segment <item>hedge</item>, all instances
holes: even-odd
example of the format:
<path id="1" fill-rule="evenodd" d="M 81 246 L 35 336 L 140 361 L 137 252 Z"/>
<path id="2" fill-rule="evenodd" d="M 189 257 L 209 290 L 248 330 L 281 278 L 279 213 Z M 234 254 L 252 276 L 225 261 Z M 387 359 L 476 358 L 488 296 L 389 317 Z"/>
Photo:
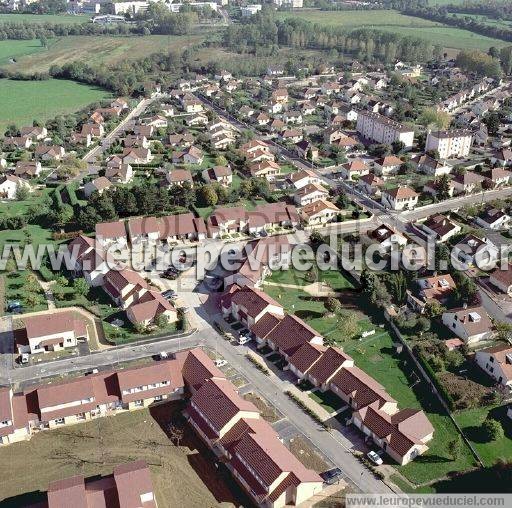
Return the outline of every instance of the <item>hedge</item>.
<path id="1" fill-rule="evenodd" d="M 76 207 L 80 207 L 80 204 L 78 199 L 76 195 L 76 189 L 74 185 L 67 185 L 66 188 L 67 193 L 69 198 L 69 202 L 74 208 Z"/>
<path id="2" fill-rule="evenodd" d="M 424 369 L 435 386 L 439 393 L 445 401 L 451 411 L 453 411 L 455 407 L 455 403 L 453 399 L 444 386 L 439 380 L 435 372 L 432 368 L 427 359 L 417 350 L 414 353 L 420 363 Z"/>

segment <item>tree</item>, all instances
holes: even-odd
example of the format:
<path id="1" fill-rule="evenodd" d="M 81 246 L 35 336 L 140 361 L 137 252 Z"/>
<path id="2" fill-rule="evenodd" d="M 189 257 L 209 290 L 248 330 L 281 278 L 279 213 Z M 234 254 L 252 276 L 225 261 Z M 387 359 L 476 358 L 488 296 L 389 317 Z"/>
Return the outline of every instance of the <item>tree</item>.
<path id="1" fill-rule="evenodd" d="M 333 297 L 328 297 L 324 302 L 324 306 L 326 310 L 330 313 L 336 314 L 340 312 L 342 308 L 340 301 L 337 298 Z"/>
<path id="2" fill-rule="evenodd" d="M 462 448 L 462 442 L 460 434 L 456 434 L 458 435 L 452 440 L 448 443 L 448 449 L 449 453 L 452 458 L 453 461 L 456 461 L 458 458 Z"/>
<path id="3" fill-rule="evenodd" d="M 69 282 L 67 278 L 61 275 L 57 277 L 56 282 L 59 285 L 63 287 L 67 287 L 69 284 Z"/>
<path id="4" fill-rule="evenodd" d="M 391 145 L 393 153 L 396 155 L 403 151 L 405 149 L 405 145 L 403 141 L 399 140 L 394 140 Z"/>
<path id="5" fill-rule="evenodd" d="M 28 199 L 30 192 L 28 185 L 18 184 L 16 186 L 15 195 L 15 199 L 18 201 L 24 201 Z"/>
<path id="6" fill-rule="evenodd" d="M 504 431 L 502 426 L 500 422 L 492 418 L 488 417 L 483 423 L 481 427 L 484 437 L 489 441 L 495 441 L 504 437 Z"/>
<path id="7" fill-rule="evenodd" d="M 74 280 L 73 284 L 73 288 L 76 294 L 80 295 L 81 296 L 86 296 L 88 293 L 90 288 L 87 282 L 84 278 L 78 278 Z"/>
<path id="8" fill-rule="evenodd" d="M 497 337 L 498 339 L 503 341 L 510 342 L 512 338 L 512 324 L 506 322 L 498 321 L 493 324 L 497 333 Z"/>
<path id="9" fill-rule="evenodd" d="M 445 112 L 433 107 L 426 107 L 422 112 L 417 122 L 426 127 L 434 127 L 440 130 L 446 130 L 450 125 L 452 120 L 451 115 Z"/>
<path id="10" fill-rule="evenodd" d="M 48 45 L 48 41 L 45 35 L 41 35 L 39 38 L 40 43 L 41 47 L 42 47 L 46 49 Z"/>
<path id="11" fill-rule="evenodd" d="M 359 326 L 357 314 L 355 312 L 344 310 L 342 309 L 338 315 L 338 326 L 337 326 L 339 334 L 348 339 L 350 339 L 357 335 L 359 331 Z"/>
<path id="12" fill-rule="evenodd" d="M 440 200 L 445 200 L 449 198 L 450 197 L 451 189 L 451 184 L 449 176 L 447 174 L 443 174 L 440 178 L 438 182 L 438 196 Z"/>
<path id="13" fill-rule="evenodd" d="M 164 314 L 162 313 L 157 316 L 154 321 L 155 325 L 159 328 L 162 329 L 166 327 L 169 321 L 168 322 L 168 317 Z"/>
<path id="14" fill-rule="evenodd" d="M 217 205 L 218 200 L 218 196 L 213 186 L 208 184 L 201 187 L 198 193 L 200 202 L 202 206 L 206 206 L 208 207 Z"/>
<path id="15" fill-rule="evenodd" d="M 59 179 L 64 180 L 77 176 L 81 171 L 85 171 L 87 167 L 86 162 L 74 156 L 70 156 L 65 159 L 57 168 L 56 173 Z"/>

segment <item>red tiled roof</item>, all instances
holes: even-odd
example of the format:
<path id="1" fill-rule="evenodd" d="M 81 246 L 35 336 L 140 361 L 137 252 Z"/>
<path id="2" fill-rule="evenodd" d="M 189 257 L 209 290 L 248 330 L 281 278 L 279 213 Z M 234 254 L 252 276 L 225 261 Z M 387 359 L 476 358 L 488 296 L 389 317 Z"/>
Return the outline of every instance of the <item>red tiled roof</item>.
<path id="1" fill-rule="evenodd" d="M 320 336 L 320 334 L 295 315 L 288 314 L 272 331 L 266 338 L 271 341 L 282 351 L 287 355 L 291 355 L 304 344 L 311 341 L 315 337 Z"/>
<path id="2" fill-rule="evenodd" d="M 292 365 L 300 372 L 304 374 L 315 364 L 322 355 L 327 348 L 323 346 L 312 344 L 308 342 L 301 347 L 290 357 L 289 362 Z"/>
<path id="3" fill-rule="evenodd" d="M 318 384 L 322 384 L 329 380 L 342 366 L 344 362 L 353 362 L 352 358 L 344 353 L 343 351 L 338 348 L 332 347 L 328 347 L 326 351 L 321 356 L 317 362 L 313 365 L 309 371 L 310 375 L 315 378 Z"/>

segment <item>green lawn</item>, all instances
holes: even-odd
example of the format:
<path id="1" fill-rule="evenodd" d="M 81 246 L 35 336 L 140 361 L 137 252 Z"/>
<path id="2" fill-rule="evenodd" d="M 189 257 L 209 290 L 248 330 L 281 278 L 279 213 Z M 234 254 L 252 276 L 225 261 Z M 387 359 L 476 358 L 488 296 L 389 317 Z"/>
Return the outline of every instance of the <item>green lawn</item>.
<path id="1" fill-rule="evenodd" d="M 60 114 L 68 114 L 76 111 L 91 103 L 111 97 L 110 93 L 99 88 L 65 80 L 27 81 L 17 81 L 2 79 L 0 83 L 0 97 L 2 97 L 2 113 L 0 117 L 0 133 L 4 132 L 6 126 L 13 123 L 19 126 L 31 124 L 33 120 L 45 121 Z"/>
<path id="2" fill-rule="evenodd" d="M 13 59 L 18 60 L 22 56 L 45 51 L 39 40 L 9 40 L 7 41 L 0 41 L 0 65 L 8 64 Z"/>
<path id="3" fill-rule="evenodd" d="M 316 391 L 309 394 L 309 397 L 314 400 L 319 404 L 327 411 L 331 413 L 337 410 L 346 405 L 344 401 L 330 391 L 323 392 L 319 391 Z"/>
<path id="4" fill-rule="evenodd" d="M 92 65 L 113 64 L 124 61 L 138 59 L 160 51 L 179 50 L 202 41 L 205 33 L 201 35 L 175 36 L 158 35 L 138 36 L 73 36 L 59 37 L 48 40 L 48 49 L 42 48 L 38 39 L 30 41 L 0 41 L 0 65 L 7 69 L 24 73 L 47 72 L 52 64 L 61 65 L 73 61 L 82 60 Z M 16 57 L 16 63 L 8 63 L 11 57 Z"/>
<path id="5" fill-rule="evenodd" d="M 354 342 L 344 347 L 345 351 L 354 358 L 355 364 L 369 374 L 384 386 L 390 395 L 397 400 L 400 408 L 422 408 L 435 429 L 434 438 L 429 444 L 429 451 L 405 466 L 398 467 L 400 473 L 415 484 L 422 484 L 444 476 L 453 471 L 463 471 L 472 467 L 474 460 L 468 447 L 464 446 L 457 459 L 453 461 L 448 451 L 448 444 L 457 434 L 456 428 L 450 419 L 442 410 L 430 390 L 412 369 L 411 362 L 405 354 L 397 355 L 393 353 L 393 340 L 389 333 L 369 337 L 360 342 Z"/>
<path id="6" fill-rule="evenodd" d="M 90 18 L 89 16 L 79 15 L 80 16 L 61 14 L 56 15 L 48 14 L 29 14 L 7 13 L 2 13 L 0 16 L 0 23 L 10 22 L 11 23 L 28 23 L 41 24 L 45 23 L 56 24 L 81 24 L 89 22 Z"/>
<path id="7" fill-rule="evenodd" d="M 422 408 L 435 429 L 434 438 L 429 444 L 429 451 L 406 466 L 398 467 L 399 472 L 417 486 L 443 477 L 453 471 L 464 471 L 470 469 L 475 463 L 468 447 L 463 447 L 457 459 L 453 461 L 448 452 L 448 444 L 457 434 L 455 426 L 439 405 L 428 387 L 420 379 L 417 373 L 412 370 L 412 362 L 404 355 L 395 355 L 393 348 L 393 338 L 385 328 L 380 328 L 376 322 L 363 312 L 363 304 L 358 294 L 348 289 L 340 299 L 343 306 L 359 315 L 359 325 L 360 331 L 375 329 L 376 334 L 360 340 L 343 336 L 338 329 L 340 325 L 336 317 L 324 317 L 325 310 L 321 300 L 311 297 L 301 290 L 269 285 L 265 285 L 264 290 L 287 310 L 294 313 L 303 319 L 325 337 L 335 340 L 354 359 L 355 364 L 383 385 L 390 395 L 396 399 L 400 408 Z"/>
<path id="8" fill-rule="evenodd" d="M 296 11 L 292 13 L 286 12 L 276 13 L 280 18 L 297 17 L 323 25 L 344 27 L 348 29 L 352 29 L 364 27 L 373 28 L 403 35 L 419 37 L 448 48 L 463 49 L 475 49 L 486 50 L 492 46 L 502 47 L 507 46 L 506 42 L 445 25 L 435 22 L 401 14 L 397 11 L 391 10 L 359 11 L 339 11 L 335 12 L 314 10 L 316 11 Z"/>
<path id="9" fill-rule="evenodd" d="M 309 284 L 309 282 L 305 279 L 307 272 L 295 270 L 277 270 L 270 275 L 267 280 L 274 283 L 281 284 L 292 284 L 302 286 Z M 353 289 L 354 285 L 350 279 L 342 273 L 338 271 L 322 271 L 318 270 L 318 280 L 320 281 L 329 283 L 333 290 L 337 291 L 341 291 L 344 289 Z"/>
<path id="10" fill-rule="evenodd" d="M 474 447 L 486 466 L 492 466 L 498 458 L 510 459 L 512 456 L 512 421 L 506 416 L 507 407 L 504 406 L 493 408 L 487 408 L 483 407 L 479 408 L 460 411 L 455 414 L 455 418 Z M 480 426 L 488 416 L 501 422 L 506 436 L 496 441 L 487 442 L 481 437 L 480 430 Z"/>

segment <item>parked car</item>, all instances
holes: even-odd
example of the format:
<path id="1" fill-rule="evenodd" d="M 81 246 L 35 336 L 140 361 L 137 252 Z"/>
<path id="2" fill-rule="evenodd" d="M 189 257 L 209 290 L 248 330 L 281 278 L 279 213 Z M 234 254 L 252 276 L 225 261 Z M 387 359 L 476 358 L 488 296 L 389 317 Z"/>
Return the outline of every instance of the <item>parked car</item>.
<path id="1" fill-rule="evenodd" d="M 383 463 L 383 461 L 381 457 L 374 451 L 370 451 L 367 455 L 368 459 L 372 462 L 377 465 L 382 465 Z"/>
<path id="2" fill-rule="evenodd" d="M 321 473 L 320 472 L 320 477 L 323 479 L 326 484 L 331 485 L 337 483 L 342 478 L 343 474 L 340 468 L 334 468 Z"/>
<path id="3" fill-rule="evenodd" d="M 24 353 L 20 356 L 19 360 L 21 364 L 28 364 L 29 362 L 29 355 L 28 353 Z"/>
<path id="4" fill-rule="evenodd" d="M 241 335 L 238 340 L 238 344 L 241 345 L 243 345 L 251 341 L 252 339 L 253 338 L 247 335 Z"/>
<path id="5" fill-rule="evenodd" d="M 168 353 L 166 352 L 160 352 L 159 355 L 159 359 L 162 360 L 163 360 L 168 358 Z"/>
<path id="6" fill-rule="evenodd" d="M 215 366 L 217 367 L 221 367 L 227 365 L 227 361 L 225 359 L 221 359 L 219 358 L 214 361 Z"/>
<path id="7" fill-rule="evenodd" d="M 12 301 L 7 304 L 6 308 L 8 312 L 12 312 L 16 310 L 17 309 L 21 309 L 22 307 L 22 306 L 21 302 L 16 300 L 17 301 Z"/>

